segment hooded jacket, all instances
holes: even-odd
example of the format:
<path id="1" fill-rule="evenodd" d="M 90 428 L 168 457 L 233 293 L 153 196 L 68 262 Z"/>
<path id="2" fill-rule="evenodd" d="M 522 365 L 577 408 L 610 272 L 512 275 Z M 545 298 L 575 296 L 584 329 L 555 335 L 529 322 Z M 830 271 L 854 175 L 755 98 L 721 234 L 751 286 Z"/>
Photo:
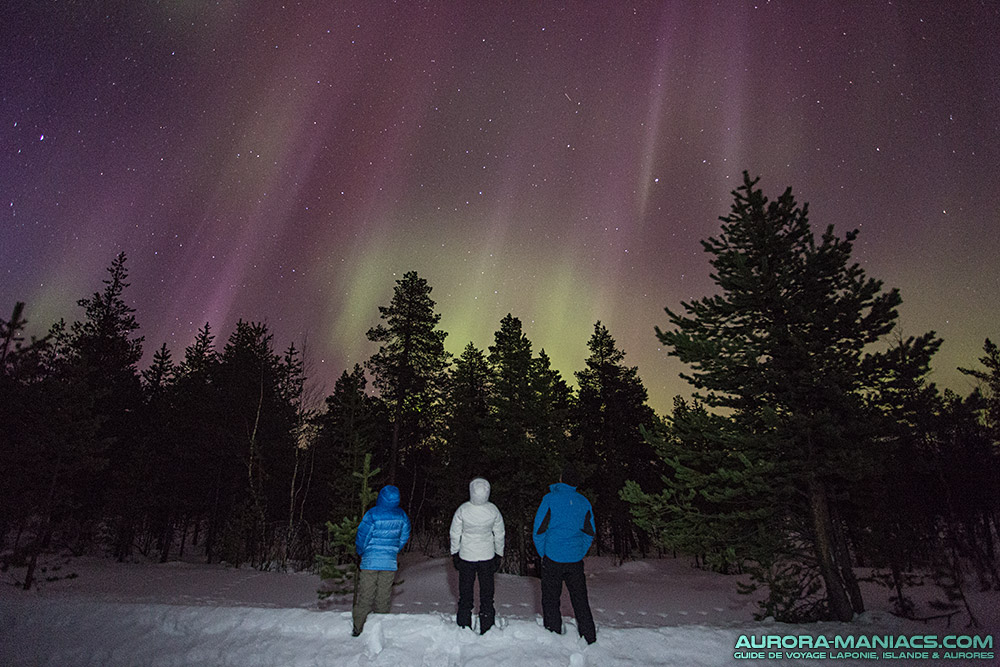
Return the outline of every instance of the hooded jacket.
<path id="1" fill-rule="evenodd" d="M 572 486 L 561 482 L 550 485 L 550 492 L 544 496 L 534 518 L 533 539 L 538 555 L 560 563 L 570 563 L 581 561 L 592 543 L 595 533 L 594 518 L 590 502 Z"/>
<path id="2" fill-rule="evenodd" d="M 501 513 L 493 503 L 489 502 L 490 484 L 486 479 L 477 477 L 471 481 L 469 486 L 470 500 L 463 503 L 454 514 L 450 529 L 450 550 L 452 554 L 458 553 L 462 560 L 471 562 L 488 561 L 496 555 L 503 556 L 505 541 L 505 528 Z"/>
<path id="3" fill-rule="evenodd" d="M 356 549 L 361 558 L 361 570 L 397 570 L 396 556 L 410 538 L 410 522 L 405 512 L 399 507 L 400 493 L 396 486 L 386 485 L 380 490 L 375 506 L 366 512 L 359 525 L 356 536 Z"/>

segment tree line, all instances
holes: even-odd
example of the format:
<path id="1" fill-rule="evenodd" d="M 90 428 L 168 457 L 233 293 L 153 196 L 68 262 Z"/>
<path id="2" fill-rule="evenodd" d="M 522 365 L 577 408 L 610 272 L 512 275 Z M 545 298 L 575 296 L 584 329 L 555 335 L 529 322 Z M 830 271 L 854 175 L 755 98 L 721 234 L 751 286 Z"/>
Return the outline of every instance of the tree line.
<path id="1" fill-rule="evenodd" d="M 319 408 L 309 400 L 303 356 L 293 343 L 279 352 L 265 323 L 240 321 L 220 348 L 208 323 L 176 362 L 164 343 L 140 371 L 143 341 L 133 312 L 124 299 L 128 275 L 124 252 L 113 260 L 102 290 L 80 300 L 82 320 L 56 323 L 43 338 L 24 341 L 24 304 L 16 304 L 10 320 L 0 320 L 0 403 L 3 407 L 0 535 L 3 564 L 26 566 L 25 587 L 32 585 L 39 552 L 104 548 L 122 561 L 140 553 L 166 561 L 196 547 L 208 561 L 267 568 L 301 566 L 331 553 L 327 525 L 358 514 L 370 462 L 380 482 L 398 485 L 415 530 L 414 547 L 433 553 L 443 547 L 451 514 L 476 474 L 488 477 L 509 529 L 504 570 L 524 575 L 538 568 L 529 533 L 535 506 L 566 460 L 576 462 L 598 519 L 596 550 L 620 558 L 669 552 L 689 554 L 705 567 L 750 574 L 750 586 L 767 590 L 760 613 L 783 620 L 848 619 L 865 608 L 855 567 L 869 566 L 881 583 L 893 587 L 899 613 L 915 612 L 906 592 L 917 571 L 928 572 L 960 606 L 969 585 L 1000 588 L 996 556 L 1000 494 L 1000 354 L 987 339 L 980 367 L 963 370 L 982 386 L 964 398 L 927 382 L 931 358 L 942 342 L 933 332 L 903 340 L 894 332 L 901 295 L 871 278 L 850 258 L 856 231 L 839 238 L 829 226 L 818 240 L 790 189 L 772 203 L 746 174 L 719 236 L 705 241 L 718 293 L 667 311 L 670 328 L 655 333 L 666 349 L 688 365 L 693 398 L 676 398 L 671 415 L 659 416 L 647 405 L 647 391 L 607 327 L 597 321 L 574 389 L 537 349 L 512 313 L 503 318 L 486 350 L 469 343 L 457 357 L 446 352 L 430 285 L 414 271 L 403 275 L 366 337 L 379 347 L 364 365 L 344 370 Z"/>
<path id="2" fill-rule="evenodd" d="M 124 252 L 113 260 L 102 290 L 78 302 L 85 316 L 69 325 L 58 321 L 43 339 L 22 340 L 24 304 L 17 304 L 10 321 L 3 321 L 2 394 L 4 417 L 2 503 L 11 510 L 0 516 L 5 560 L 28 565 L 25 585 L 31 585 L 38 553 L 61 547 L 79 553 L 100 545 L 121 561 L 140 553 L 166 561 L 197 545 L 208 561 L 267 568 L 306 564 L 328 550 L 326 524 L 357 513 L 365 455 L 383 472 L 377 482 L 398 485 L 422 548 L 434 552 L 446 537 L 451 511 L 467 497 L 468 482 L 478 474 L 491 479 L 494 497 L 504 504 L 510 539 L 506 569 L 523 574 L 534 566 L 530 527 L 536 502 L 569 456 L 593 473 L 592 490 L 603 505 L 602 550 L 626 556 L 634 549 L 651 549 L 644 532 L 637 529 L 617 492 L 634 469 L 643 481 L 656 481 L 648 466 L 656 458 L 639 429 L 655 420 L 643 385 L 606 327 L 596 322 L 585 369 L 576 374 L 581 388 L 573 392 L 542 349 L 535 352 L 517 317 L 506 315 L 487 351 L 469 343 L 457 358 L 446 352 L 430 286 L 413 271 L 397 281 L 390 305 L 379 307 L 380 321 L 366 334 L 379 348 L 366 363 L 344 371 L 319 409 L 309 406 L 302 352 L 293 344 L 279 353 L 266 324 L 240 321 L 220 349 L 208 323 L 176 363 L 165 343 L 155 353 L 147 369 L 139 370 L 143 342 L 133 310 L 124 299 L 129 276 Z"/>

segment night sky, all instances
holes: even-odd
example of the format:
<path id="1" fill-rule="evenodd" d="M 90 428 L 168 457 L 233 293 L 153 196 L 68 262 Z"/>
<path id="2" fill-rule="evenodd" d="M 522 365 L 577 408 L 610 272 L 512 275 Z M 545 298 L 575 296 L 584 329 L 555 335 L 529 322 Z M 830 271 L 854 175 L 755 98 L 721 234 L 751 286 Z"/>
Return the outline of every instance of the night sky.
<path id="1" fill-rule="evenodd" d="M 991 1 L 719 2 L 250 2 L 201 0 L 85 2 L 9 2 L 0 21 L 0 308 L 7 319 L 15 301 L 25 301 L 30 333 L 42 334 L 57 318 L 83 319 L 76 301 L 101 289 L 106 268 L 120 250 L 127 252 L 131 286 L 126 293 L 145 335 L 146 359 L 165 341 L 179 362 L 198 328 L 210 321 L 220 348 L 239 319 L 268 322 L 278 350 L 305 346 L 310 375 L 328 394 L 340 373 L 376 350 L 365 336 L 405 271 L 415 270 L 431 284 L 450 352 L 459 353 L 469 340 L 486 349 L 507 312 L 520 318 L 536 352 L 543 347 L 567 380 L 583 366 L 595 321 L 601 320 L 640 371 L 654 408 L 665 414 L 674 395 L 690 391 L 652 331 L 668 324 L 662 308 L 711 293 L 710 266 L 699 241 L 716 234 L 745 168 L 773 199 L 788 185 L 810 208 L 814 231 L 861 229 L 854 255 L 871 276 L 902 290 L 901 335 L 935 330 L 945 340 L 930 379 L 965 394 L 973 385 L 954 368 L 976 366 L 986 336 L 1000 341 L 1000 4 Z"/>

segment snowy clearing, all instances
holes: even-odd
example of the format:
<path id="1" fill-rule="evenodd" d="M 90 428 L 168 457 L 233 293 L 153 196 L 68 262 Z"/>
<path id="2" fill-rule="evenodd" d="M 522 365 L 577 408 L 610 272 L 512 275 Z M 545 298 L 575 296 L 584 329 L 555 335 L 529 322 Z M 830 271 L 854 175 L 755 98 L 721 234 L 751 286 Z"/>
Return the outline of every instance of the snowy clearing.
<path id="1" fill-rule="evenodd" d="M 939 635 L 997 635 L 1000 595 L 982 592 L 973 598 L 983 629 L 965 628 L 965 616 L 925 623 L 905 621 L 888 614 L 887 592 L 872 586 L 866 590 L 870 611 L 851 624 L 825 623 L 799 626 L 753 621 L 754 601 L 736 593 L 733 578 L 693 569 L 687 559 L 645 560 L 616 566 L 606 558 L 587 559 L 590 599 L 598 629 L 598 643 L 589 647 L 578 635 L 564 594 L 565 634 L 555 635 L 541 628 L 539 580 L 498 574 L 496 599 L 500 625 L 481 637 L 454 624 L 457 576 L 447 559 L 427 559 L 411 555 L 403 558 L 391 615 L 371 615 L 361 638 L 350 638 L 350 599 L 337 598 L 323 603 L 317 600 L 318 576 L 306 573 L 278 573 L 181 562 L 120 564 L 96 558 L 50 561 L 43 576 L 61 577 L 27 593 L 12 586 L 19 571 L 4 572 L 0 595 L 0 665 L 273 665 L 502 666 L 727 665 L 731 664 L 846 665 L 871 664 L 871 659 L 825 658 L 735 659 L 740 635 Z M 918 660 L 920 664 L 994 664 L 991 660 Z M 924 588 L 926 599 L 939 595 L 930 587 Z"/>

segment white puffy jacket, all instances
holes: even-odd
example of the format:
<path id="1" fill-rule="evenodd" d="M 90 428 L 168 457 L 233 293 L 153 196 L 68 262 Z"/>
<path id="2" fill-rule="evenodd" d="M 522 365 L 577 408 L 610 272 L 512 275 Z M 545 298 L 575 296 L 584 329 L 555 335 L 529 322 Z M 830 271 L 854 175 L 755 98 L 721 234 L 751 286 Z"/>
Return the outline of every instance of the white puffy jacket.
<path id="1" fill-rule="evenodd" d="M 490 485 L 485 478 L 475 478 L 470 483 L 470 500 L 461 504 L 454 514 L 450 529 L 450 549 L 452 554 L 458 553 L 462 560 L 472 562 L 485 561 L 493 558 L 494 554 L 503 555 L 505 540 L 505 530 L 502 515 L 496 506 L 489 501 Z"/>

